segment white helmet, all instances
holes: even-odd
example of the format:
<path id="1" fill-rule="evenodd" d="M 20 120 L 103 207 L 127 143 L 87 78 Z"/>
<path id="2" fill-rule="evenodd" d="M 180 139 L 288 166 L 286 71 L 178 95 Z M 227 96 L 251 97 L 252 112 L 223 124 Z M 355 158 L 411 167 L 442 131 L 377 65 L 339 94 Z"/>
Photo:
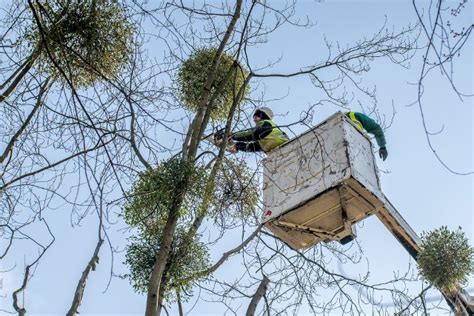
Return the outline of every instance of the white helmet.
<path id="1" fill-rule="evenodd" d="M 264 113 L 271 119 L 273 119 L 273 112 L 270 108 L 266 107 L 261 107 L 256 110 L 258 110 Z"/>

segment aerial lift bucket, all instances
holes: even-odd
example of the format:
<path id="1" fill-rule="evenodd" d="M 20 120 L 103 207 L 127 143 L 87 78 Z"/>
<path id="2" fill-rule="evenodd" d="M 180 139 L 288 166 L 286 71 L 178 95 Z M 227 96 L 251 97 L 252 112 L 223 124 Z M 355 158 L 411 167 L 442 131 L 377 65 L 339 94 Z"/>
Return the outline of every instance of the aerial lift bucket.
<path id="1" fill-rule="evenodd" d="M 353 225 L 383 208 L 382 195 L 370 140 L 342 113 L 338 112 L 314 128 L 270 152 L 264 162 L 264 185 L 263 189 L 265 209 L 263 220 L 267 228 L 291 247 L 299 249 L 309 247 L 321 241 L 337 240 L 344 243 L 354 237 Z"/>
<path id="2" fill-rule="evenodd" d="M 301 249 L 310 247 L 322 241 L 338 241 L 344 244 L 355 238 L 353 225 L 371 215 L 375 214 L 415 260 L 420 250 L 420 239 L 382 192 L 371 141 L 365 133 L 357 128 L 343 113 L 337 112 L 315 127 L 268 153 L 267 158 L 263 161 L 264 173 L 263 185 L 264 211 L 262 221 L 267 229 L 292 248 Z M 473 298 L 464 289 L 455 295 L 443 294 L 448 304 L 457 315 L 473 315 L 474 311 Z"/>

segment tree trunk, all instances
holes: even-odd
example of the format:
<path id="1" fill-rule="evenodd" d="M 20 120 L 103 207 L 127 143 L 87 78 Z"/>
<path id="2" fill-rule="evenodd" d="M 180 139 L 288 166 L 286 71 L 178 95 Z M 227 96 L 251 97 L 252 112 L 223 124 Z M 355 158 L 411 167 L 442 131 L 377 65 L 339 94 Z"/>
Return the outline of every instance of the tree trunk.
<path id="1" fill-rule="evenodd" d="M 150 278 L 149 282 L 145 316 L 156 316 L 158 310 L 158 306 L 161 282 L 169 255 L 176 227 L 179 217 L 179 211 L 187 185 L 187 181 L 175 194 L 176 200 L 174 206 L 169 215 L 163 232 L 163 236 Z M 204 106 L 202 106 L 191 126 L 186 138 L 185 144 L 183 146 L 183 160 L 188 161 L 194 161 L 201 135 L 205 127 L 203 126 L 205 114 Z M 234 29 L 236 23 L 239 17 L 242 4 L 242 0 L 237 1 L 233 17 L 220 44 L 216 57 L 209 73 L 200 103 L 204 105 L 209 101 L 210 89 L 215 77 L 215 73 L 217 68 L 220 56 L 224 48 Z"/>
<path id="2" fill-rule="evenodd" d="M 219 46 L 215 57 L 209 71 L 205 84 L 200 102 L 198 108 L 202 109 L 206 108 L 207 103 L 208 103 L 212 85 L 214 81 L 217 68 L 219 64 L 220 57 L 234 29 L 236 23 L 240 16 L 240 12 L 242 4 L 242 0 L 238 0 L 236 4 L 234 13 L 232 19 L 229 24 L 227 28 L 226 32 Z M 188 159 L 195 156 L 199 141 L 202 134 L 204 130 L 202 125 L 203 121 L 201 121 L 196 124 L 191 131 L 191 134 L 187 134 L 187 141 L 189 141 L 189 145 L 187 142 L 183 145 L 189 149 L 185 151 L 184 157 Z M 196 128 L 199 125 L 201 129 Z"/>
<path id="3" fill-rule="evenodd" d="M 159 251 L 158 251 L 150 278 L 147 293 L 146 316 L 157 316 L 158 304 L 160 300 L 159 294 L 161 289 L 161 284 L 162 278 L 169 255 L 170 252 L 174 234 L 179 216 L 179 209 L 181 205 L 182 197 L 180 196 L 182 192 L 177 192 L 177 194 L 181 200 L 178 204 L 175 204 L 174 208 L 170 213 L 163 231 L 163 236 Z"/>
<path id="4" fill-rule="evenodd" d="M 166 308 L 163 304 L 164 296 L 165 289 L 169 281 L 166 277 L 164 272 L 161 282 L 159 296 L 156 316 L 160 316 L 161 314 L 162 309 L 165 309 L 166 313 L 168 314 L 167 310 L 166 312 Z M 168 268 L 169 270 L 169 262 L 166 264 L 165 271 L 165 273 Z M 169 258 L 168 258 L 168 261 L 171 259 Z"/>

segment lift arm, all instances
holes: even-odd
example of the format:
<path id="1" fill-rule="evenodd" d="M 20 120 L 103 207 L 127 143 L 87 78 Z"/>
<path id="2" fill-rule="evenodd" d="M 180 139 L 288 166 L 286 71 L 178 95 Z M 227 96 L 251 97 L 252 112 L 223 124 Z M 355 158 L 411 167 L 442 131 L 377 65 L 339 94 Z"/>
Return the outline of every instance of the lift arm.
<path id="1" fill-rule="evenodd" d="M 421 240 L 415 232 L 403 218 L 388 199 L 384 196 L 383 202 L 384 206 L 377 212 L 377 216 L 386 227 L 395 237 L 415 260 L 416 261 L 420 250 Z M 456 315 L 474 315 L 474 297 L 470 296 L 468 292 L 462 289 L 454 296 L 441 291 L 443 296 L 450 307 Z"/>

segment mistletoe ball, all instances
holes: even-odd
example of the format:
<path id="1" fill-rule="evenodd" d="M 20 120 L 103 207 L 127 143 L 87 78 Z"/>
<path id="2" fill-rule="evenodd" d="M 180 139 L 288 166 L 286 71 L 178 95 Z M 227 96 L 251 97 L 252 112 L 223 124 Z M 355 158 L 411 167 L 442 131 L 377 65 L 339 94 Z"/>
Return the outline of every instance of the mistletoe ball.
<path id="1" fill-rule="evenodd" d="M 54 78 L 63 79 L 64 75 L 76 86 L 90 86 L 99 79 L 107 78 L 111 79 L 115 77 L 120 69 L 127 63 L 132 52 L 132 39 L 135 29 L 126 15 L 125 8 L 115 1 L 73 0 L 57 0 L 55 1 L 42 1 L 35 5 L 34 9 L 40 26 L 32 30 L 27 37 L 34 47 L 33 56 L 38 59 L 37 65 L 44 71 L 48 73 Z"/>
<path id="2" fill-rule="evenodd" d="M 199 110 L 201 100 L 207 78 L 218 49 L 210 48 L 198 50 L 183 62 L 178 72 L 177 79 L 180 99 L 185 107 L 193 111 Z M 216 95 L 209 118 L 213 120 L 222 120 L 226 119 L 234 101 L 243 85 L 248 72 L 230 55 L 226 53 L 222 53 L 211 89 L 211 96 Z M 249 89 L 246 85 L 241 99 L 246 99 Z"/>
<path id="3" fill-rule="evenodd" d="M 474 270 L 474 250 L 469 244 L 468 240 L 461 229 L 454 231 L 449 230 L 444 226 L 422 236 L 422 249 L 418 255 L 417 262 L 422 276 L 438 288 L 453 294 L 458 290 L 459 286 L 467 281 L 468 277 Z"/>

